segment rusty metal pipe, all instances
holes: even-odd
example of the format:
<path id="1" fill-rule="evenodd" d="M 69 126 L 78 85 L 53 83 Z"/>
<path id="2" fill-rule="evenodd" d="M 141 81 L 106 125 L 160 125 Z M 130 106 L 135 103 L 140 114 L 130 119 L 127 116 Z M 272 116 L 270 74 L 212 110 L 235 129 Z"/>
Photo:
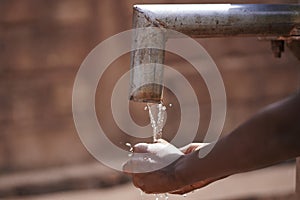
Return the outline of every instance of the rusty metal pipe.
<path id="1" fill-rule="evenodd" d="M 300 22 L 300 5 L 294 5 L 288 4 L 284 5 L 272 4 L 196 4 L 152 4 L 147 5 L 135 5 L 133 11 L 133 28 L 154 27 L 161 28 L 161 33 L 151 33 L 151 37 L 147 32 L 140 32 L 135 35 L 133 39 L 133 46 L 138 47 L 142 42 L 144 47 L 146 43 L 154 43 L 163 47 L 167 38 L 163 33 L 163 29 L 170 29 L 181 32 L 189 36 L 202 38 L 215 37 L 244 36 L 267 37 L 279 37 L 290 38 L 295 36 L 299 36 Z M 130 99 L 134 101 L 151 102 L 157 102 L 161 100 L 162 96 L 162 87 L 155 84 L 147 84 L 137 88 L 143 81 L 148 82 L 158 77 L 162 77 L 163 69 L 159 68 L 154 64 L 149 66 L 145 73 L 139 69 L 135 70 L 135 66 L 142 64 L 155 63 L 162 64 L 164 60 L 164 51 L 155 49 L 146 49 L 133 50 L 131 57 L 131 68 Z M 162 82 L 162 80 L 154 81 L 156 82 Z"/>

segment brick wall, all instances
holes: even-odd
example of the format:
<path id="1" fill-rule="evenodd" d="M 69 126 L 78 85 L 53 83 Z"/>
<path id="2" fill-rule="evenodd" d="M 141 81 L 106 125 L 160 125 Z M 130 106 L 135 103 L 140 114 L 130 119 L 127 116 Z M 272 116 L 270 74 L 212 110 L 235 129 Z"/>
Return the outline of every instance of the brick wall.
<path id="1" fill-rule="evenodd" d="M 26 169 L 77 162 L 89 158 L 76 135 L 72 119 L 71 106 L 71 91 L 76 71 L 84 58 L 94 45 L 93 35 L 95 15 L 94 9 L 95 1 L 65 1 L 13 0 L 13 1 L 0 1 L 0 29 L 0 42 L 1 46 L 0 63 L 0 86 L 1 100 L 0 107 L 1 111 L 0 158 L 0 170 L 13 170 Z"/>
<path id="2" fill-rule="evenodd" d="M 98 1 L 94 0 L 1 0 L 0 5 L 0 168 L 0 173 L 80 163 L 93 160 L 81 143 L 74 127 L 71 108 L 71 98 L 74 79 L 77 71 L 82 61 L 92 48 L 105 39 L 121 31 L 131 28 L 131 8 L 134 3 L 160 3 L 164 2 L 185 3 L 184 1 L 141 1 L 137 2 L 129 1 L 105 0 Z M 282 98 L 296 91 L 299 86 L 299 63 L 288 50 L 283 54 L 283 58 L 279 59 L 273 58 L 269 43 L 252 38 L 234 38 L 230 39 L 204 39 L 198 40 L 211 55 L 220 69 L 225 85 L 228 98 L 228 112 L 224 132 L 227 133 L 263 106 Z M 110 97 L 113 82 L 129 68 L 129 55 L 126 56 L 114 64 L 102 80 L 104 86 L 97 91 L 98 104 L 97 109 L 99 116 L 103 115 L 103 120 L 106 128 L 110 130 L 112 138 L 126 138 L 120 130 L 114 125 L 108 110 L 108 99 L 101 101 L 101 99 Z M 210 105 L 206 95 L 199 95 L 203 115 L 198 139 L 202 138 L 208 124 Z M 166 138 L 171 137 L 177 127 L 178 117 L 175 110 L 174 119 L 168 121 L 166 129 Z M 133 115 L 143 116 L 140 123 L 148 119 L 140 105 L 133 105 Z M 183 71 L 190 77 L 192 83 L 194 75 Z M 200 85 L 195 78 L 194 86 Z"/>

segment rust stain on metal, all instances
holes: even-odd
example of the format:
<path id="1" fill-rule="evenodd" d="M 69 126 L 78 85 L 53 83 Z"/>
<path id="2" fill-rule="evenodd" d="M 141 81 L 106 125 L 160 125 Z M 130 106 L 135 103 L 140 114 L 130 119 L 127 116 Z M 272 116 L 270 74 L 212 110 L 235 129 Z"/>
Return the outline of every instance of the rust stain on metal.
<path id="1" fill-rule="evenodd" d="M 154 23 L 157 22 L 160 26 L 159 27 L 167 28 L 166 22 L 165 24 L 163 21 L 156 18 L 154 22 Z"/>
<path id="2" fill-rule="evenodd" d="M 143 86 L 134 91 L 133 92 L 130 96 L 129 99 L 133 101 L 140 102 L 158 103 L 162 101 L 162 93 L 160 92 L 163 88 L 162 89 L 162 85 L 154 84 L 147 84 Z"/>

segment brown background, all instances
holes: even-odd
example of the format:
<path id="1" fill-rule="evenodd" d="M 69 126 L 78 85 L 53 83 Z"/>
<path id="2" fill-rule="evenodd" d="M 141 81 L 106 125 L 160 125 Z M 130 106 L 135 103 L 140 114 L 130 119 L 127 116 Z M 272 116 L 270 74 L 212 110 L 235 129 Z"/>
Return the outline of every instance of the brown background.
<path id="1" fill-rule="evenodd" d="M 52 167 L 90 162 L 94 160 L 88 153 L 80 141 L 75 129 L 72 117 L 71 98 L 74 79 L 81 62 L 96 45 L 105 39 L 120 32 L 131 28 L 132 5 L 136 3 L 202 3 L 207 1 L 194 0 L 186 1 L 142 1 L 108 0 L 1 0 L 0 5 L 0 175 L 19 171 Z M 287 48 L 281 59 L 274 58 L 270 49 L 270 43 L 266 41 L 259 41 L 255 38 L 218 38 L 214 39 L 198 39 L 215 61 L 223 77 L 228 98 L 228 111 L 224 130 L 224 134 L 228 133 L 240 123 L 264 106 L 295 92 L 299 87 L 300 74 L 299 63 Z M 97 112 L 114 142 L 126 141 L 127 137 L 114 126 L 107 107 L 111 89 L 115 80 L 129 69 L 129 56 L 125 55 L 112 65 L 101 80 L 97 93 Z M 201 121 L 197 141 L 201 140 L 207 128 L 210 112 L 209 98 L 201 81 L 184 63 L 177 62 L 175 57 L 167 54 L 167 63 L 174 66 L 188 77 L 194 87 L 198 88 L 201 111 Z M 174 108 L 165 130 L 165 138 L 171 138 L 178 125 L 178 111 Z M 139 124 L 145 124 L 148 120 L 147 115 L 143 110 L 143 105 L 131 105 L 132 114 Z M 261 1 L 230 1 L 237 3 L 257 3 Z M 177 103 L 171 97 L 165 96 L 168 102 Z M 280 1 L 263 1 L 266 3 L 279 3 Z M 209 1 L 214 3 L 226 1 Z M 287 3 L 298 1 L 281 1 Z"/>

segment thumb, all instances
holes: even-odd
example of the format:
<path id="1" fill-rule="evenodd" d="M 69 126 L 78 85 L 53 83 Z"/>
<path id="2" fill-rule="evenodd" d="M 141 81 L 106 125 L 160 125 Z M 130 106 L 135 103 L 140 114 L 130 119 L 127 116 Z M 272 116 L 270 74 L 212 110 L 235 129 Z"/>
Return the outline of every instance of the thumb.
<path id="1" fill-rule="evenodd" d="M 133 151 L 135 153 L 148 153 L 148 145 L 150 144 L 144 143 L 139 143 L 135 145 L 134 144 Z"/>
<path id="2" fill-rule="evenodd" d="M 158 143 L 164 144 L 168 144 L 170 143 L 163 139 L 159 139 L 155 142 Z"/>
<path id="3" fill-rule="evenodd" d="M 159 139 L 154 143 L 139 143 L 135 145 L 134 144 L 133 151 L 135 153 L 149 153 L 149 149 L 150 151 L 149 146 L 151 145 L 158 146 L 156 145 L 157 143 L 162 144 L 169 144 L 166 140 L 160 139 Z"/>

